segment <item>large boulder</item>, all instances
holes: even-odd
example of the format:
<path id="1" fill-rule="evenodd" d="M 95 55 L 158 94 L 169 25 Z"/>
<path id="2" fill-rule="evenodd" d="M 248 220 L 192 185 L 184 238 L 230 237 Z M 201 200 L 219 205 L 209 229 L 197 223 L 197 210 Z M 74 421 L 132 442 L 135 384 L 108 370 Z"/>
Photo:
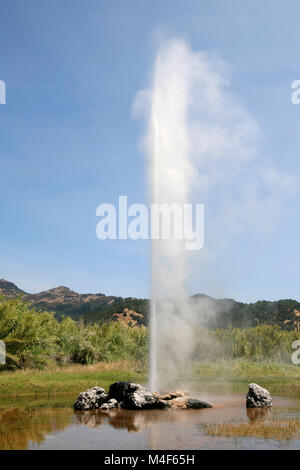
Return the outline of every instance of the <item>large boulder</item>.
<path id="1" fill-rule="evenodd" d="M 127 392 L 122 404 L 122 408 L 136 410 L 148 409 L 159 408 L 159 401 L 156 395 L 141 385 L 136 383 L 130 383 L 127 388 Z"/>
<path id="2" fill-rule="evenodd" d="M 128 388 L 131 383 L 132 382 L 126 381 L 117 381 L 110 385 L 108 393 L 108 399 L 115 399 L 119 402 L 122 402 L 125 398 L 126 397 L 128 392 Z"/>
<path id="3" fill-rule="evenodd" d="M 83 410 L 100 409 L 101 405 L 107 401 L 107 395 L 104 389 L 99 387 L 94 387 L 89 389 L 84 392 L 80 393 L 74 405 L 74 410 Z"/>
<path id="4" fill-rule="evenodd" d="M 252 384 L 249 384 L 249 389 L 248 393 L 246 397 L 246 407 L 248 408 L 252 408 L 259 407 L 259 408 L 272 406 L 272 398 L 269 392 L 269 391 L 258 385 L 254 383 L 250 383 Z"/>
<path id="5" fill-rule="evenodd" d="M 137 410 L 163 407 L 163 404 L 159 404 L 159 400 L 157 396 L 141 385 L 133 382 L 118 381 L 114 383 L 110 386 L 108 394 L 109 398 L 113 398 L 120 402 L 120 406 L 125 409 Z"/>

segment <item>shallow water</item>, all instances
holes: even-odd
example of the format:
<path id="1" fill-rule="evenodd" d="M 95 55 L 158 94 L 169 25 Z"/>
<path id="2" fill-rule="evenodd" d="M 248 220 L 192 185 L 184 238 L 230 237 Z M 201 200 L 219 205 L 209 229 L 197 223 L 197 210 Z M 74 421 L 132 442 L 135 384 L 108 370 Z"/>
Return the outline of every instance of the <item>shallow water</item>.
<path id="1" fill-rule="evenodd" d="M 210 401 L 215 407 L 211 409 L 195 410 L 152 410 L 140 411 L 112 410 L 108 412 L 95 411 L 81 412 L 73 412 L 72 400 L 54 404 L 46 400 L 37 404 L 33 401 L 29 402 L 27 407 L 0 410 L 0 449 L 126 449 L 272 449 L 300 449 L 300 400 L 275 397 L 273 409 L 259 409 L 245 410 L 245 396 L 224 396 L 210 397 Z"/>

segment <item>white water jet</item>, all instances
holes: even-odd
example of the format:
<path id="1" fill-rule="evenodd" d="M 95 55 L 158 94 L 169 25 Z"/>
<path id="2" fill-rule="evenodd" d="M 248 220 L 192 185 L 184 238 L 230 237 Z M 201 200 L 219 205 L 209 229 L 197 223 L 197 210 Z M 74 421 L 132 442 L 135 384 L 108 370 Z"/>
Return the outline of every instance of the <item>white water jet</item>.
<path id="1" fill-rule="evenodd" d="M 186 46 L 182 41 L 172 41 L 160 50 L 155 63 L 153 89 L 151 95 L 151 110 L 149 127 L 148 142 L 152 180 L 151 185 L 151 195 L 152 203 L 159 204 L 171 204 L 178 203 L 182 205 L 188 202 L 188 184 L 192 171 L 189 155 L 189 142 L 187 128 L 187 112 L 190 82 L 187 75 L 188 69 L 186 62 L 189 58 Z M 153 391 L 166 384 L 162 376 L 163 371 L 160 365 L 165 364 L 170 375 L 174 366 L 178 367 L 186 338 L 183 331 L 182 341 L 177 341 L 177 350 L 180 354 L 174 354 L 172 343 L 178 336 L 173 328 L 186 328 L 186 324 L 182 324 L 183 319 L 180 308 L 186 308 L 185 301 L 187 294 L 184 287 L 186 271 L 185 253 L 183 240 L 152 240 L 152 281 L 151 304 L 150 333 L 150 367 L 149 386 Z"/>

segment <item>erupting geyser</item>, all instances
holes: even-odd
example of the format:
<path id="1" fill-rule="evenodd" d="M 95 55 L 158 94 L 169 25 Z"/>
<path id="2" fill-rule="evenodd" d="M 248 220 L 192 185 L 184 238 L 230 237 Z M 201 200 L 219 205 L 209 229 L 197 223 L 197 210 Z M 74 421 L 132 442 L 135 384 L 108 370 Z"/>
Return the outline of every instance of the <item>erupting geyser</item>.
<path id="1" fill-rule="evenodd" d="M 151 188 L 151 202 L 155 204 L 166 204 L 170 207 L 173 203 L 183 205 L 189 202 L 189 194 L 193 173 L 190 157 L 190 146 L 188 132 L 188 110 L 191 97 L 191 87 L 193 80 L 193 55 L 182 40 L 172 40 L 162 46 L 155 61 L 153 87 L 150 93 L 149 120 L 149 127 L 146 141 L 147 151 L 150 158 Z M 150 331 L 150 387 L 153 391 L 166 386 L 175 379 L 180 368 L 187 360 L 192 342 L 193 333 L 189 315 L 188 297 L 184 285 L 187 273 L 186 255 L 184 241 L 171 236 L 171 240 L 152 240 L 152 285 Z"/>
<path id="2" fill-rule="evenodd" d="M 142 110 L 147 120 L 147 130 L 143 144 L 148 159 L 150 198 L 151 203 L 171 207 L 175 205 L 184 207 L 188 204 L 205 204 L 210 209 L 205 217 L 205 234 L 209 231 L 210 252 L 219 247 L 220 236 L 223 241 L 230 226 L 230 220 L 234 220 L 234 224 L 244 223 L 237 211 L 250 221 L 254 211 L 256 224 L 257 206 L 262 207 L 258 186 L 252 179 L 253 174 L 257 180 L 268 171 L 255 161 L 256 144 L 258 129 L 255 122 L 226 89 L 229 84 L 229 67 L 215 55 L 205 52 L 193 52 L 183 39 L 175 39 L 162 42 L 155 60 L 151 89 L 138 93 L 134 104 L 135 115 Z M 205 318 L 214 315 L 213 309 L 206 306 L 204 300 L 192 301 L 188 297 L 191 278 L 190 260 L 196 257 L 186 250 L 186 240 L 175 236 L 176 225 L 173 218 L 172 232 L 169 240 L 159 237 L 152 239 L 152 290 L 150 330 L 150 389 L 154 391 L 185 387 L 188 383 L 182 380 L 182 372 L 187 370 L 193 358 L 198 359 L 196 349 L 200 339 L 197 330 L 200 324 L 205 325 Z M 238 197 L 232 199 L 232 187 L 237 187 Z M 197 277 L 200 290 L 200 273 L 198 269 Z M 247 185 L 243 183 L 247 173 Z M 256 178 L 257 170 L 260 176 Z"/>

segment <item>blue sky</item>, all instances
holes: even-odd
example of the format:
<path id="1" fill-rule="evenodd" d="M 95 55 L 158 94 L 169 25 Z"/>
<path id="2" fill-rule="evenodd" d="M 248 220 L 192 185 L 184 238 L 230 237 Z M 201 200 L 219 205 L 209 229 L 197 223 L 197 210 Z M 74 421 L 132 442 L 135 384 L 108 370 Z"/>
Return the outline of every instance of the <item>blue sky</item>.
<path id="1" fill-rule="evenodd" d="M 244 107 L 254 117 L 261 129 L 261 150 L 280 171 L 287 171 L 297 179 L 299 173 L 300 123 L 300 106 L 291 104 L 291 82 L 300 78 L 299 44 L 300 6 L 298 1 L 274 2 L 267 0 L 236 1 L 122 0 L 43 0 L 2 0 L 0 7 L 0 80 L 5 80 L 7 88 L 7 105 L 0 105 L 1 277 L 15 282 L 23 289 L 34 292 L 64 284 L 80 292 L 102 292 L 115 295 L 145 297 L 149 295 L 149 267 L 150 243 L 137 241 L 101 241 L 96 238 L 96 206 L 102 202 L 116 202 L 119 195 L 126 194 L 130 202 L 146 202 L 145 160 L 138 147 L 143 125 L 131 118 L 130 108 L 136 92 L 148 86 L 157 33 L 167 37 L 185 36 L 193 49 L 214 51 L 232 67 L 232 89 Z M 299 199 L 297 189 L 284 208 L 282 216 L 268 233 L 244 233 L 231 241 L 208 267 L 199 266 L 190 287 L 190 293 L 202 292 L 249 301 L 260 299 L 300 298 L 298 276 L 299 254 Z"/>

